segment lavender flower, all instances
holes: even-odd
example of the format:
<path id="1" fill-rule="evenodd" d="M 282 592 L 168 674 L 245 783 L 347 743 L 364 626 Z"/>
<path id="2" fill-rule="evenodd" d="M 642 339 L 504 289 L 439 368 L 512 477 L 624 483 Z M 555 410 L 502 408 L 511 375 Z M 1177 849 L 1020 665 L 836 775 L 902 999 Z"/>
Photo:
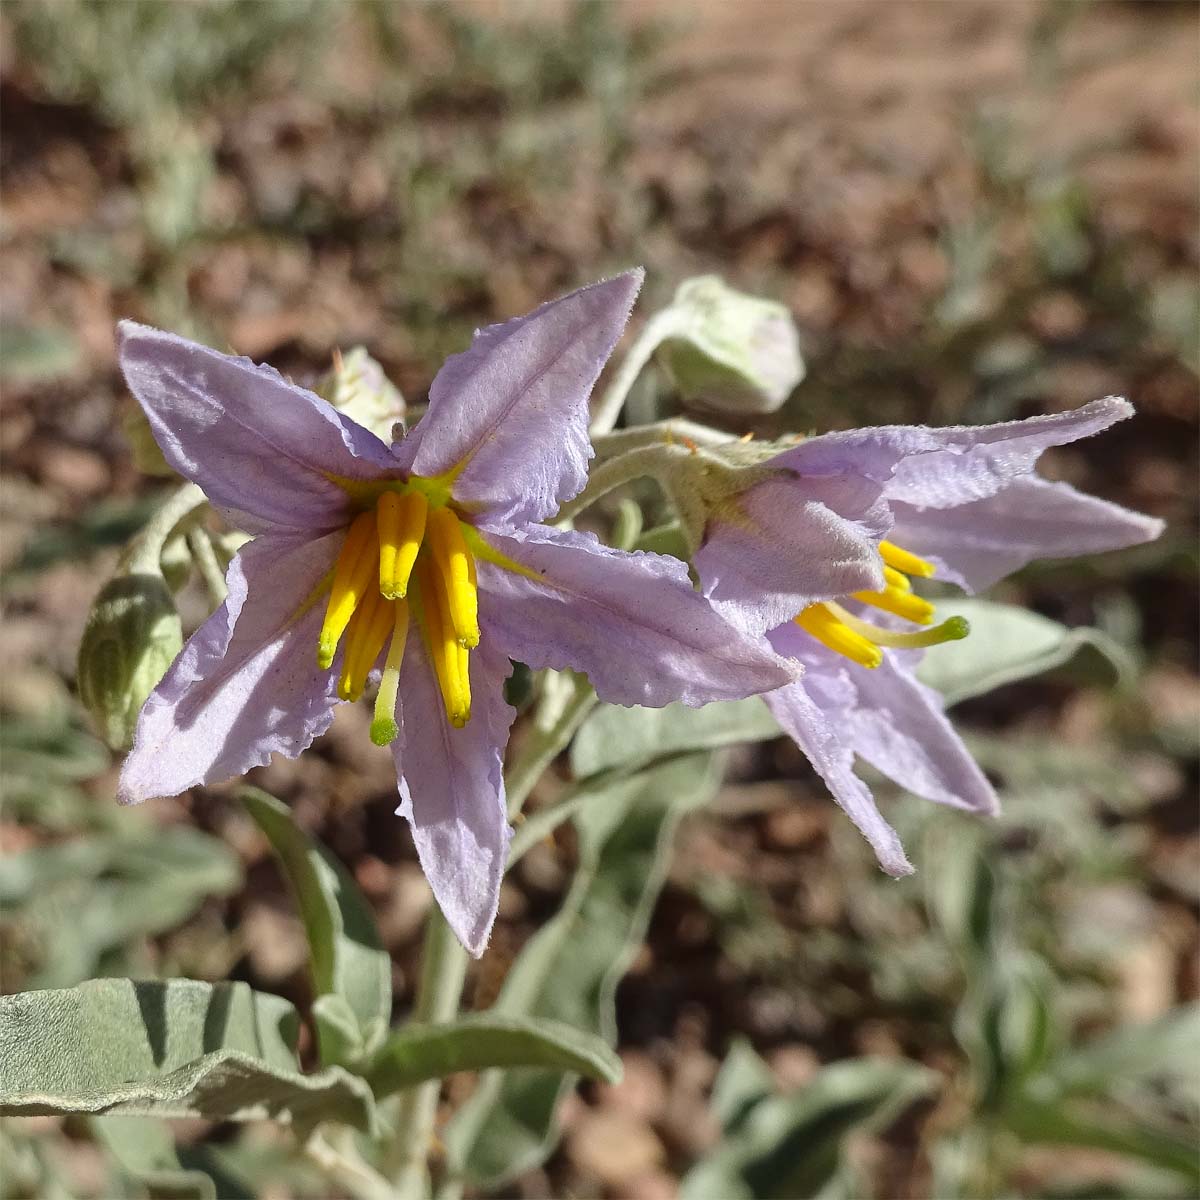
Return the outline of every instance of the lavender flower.
<path id="1" fill-rule="evenodd" d="M 336 702 L 356 700 L 381 666 L 371 737 L 394 751 L 402 802 L 424 870 L 450 925 L 471 953 L 481 954 L 494 919 L 509 835 L 502 777 L 503 752 L 514 713 L 502 696 L 511 661 L 586 671 L 603 700 L 652 706 L 740 697 L 784 684 L 792 675 L 780 660 L 727 625 L 691 587 L 683 564 L 657 555 L 620 553 L 585 535 L 540 524 L 583 486 L 592 451 L 587 434 L 587 395 L 623 327 L 641 282 L 641 271 L 586 287 L 521 318 L 480 331 L 470 349 L 449 359 L 432 383 L 428 412 L 407 438 L 391 447 L 316 396 L 271 370 L 140 325 L 122 324 L 120 362 L 169 464 L 198 484 L 229 521 L 256 535 L 230 565 L 228 600 L 189 641 L 146 704 L 120 782 L 120 799 L 130 803 L 241 774 L 278 752 L 295 757 L 329 726 Z"/>
<path id="2" fill-rule="evenodd" d="M 748 470 L 744 490 L 728 487 L 719 510 L 711 516 L 694 563 L 713 605 L 749 632 L 765 632 L 779 654 L 803 664 L 803 677 L 766 697 L 766 702 L 872 845 L 885 871 L 898 876 L 912 871 L 895 832 L 880 815 L 870 791 L 852 770 L 856 754 L 908 790 L 931 800 L 981 813 L 995 813 L 997 797 L 942 712 L 940 697 L 913 677 L 924 647 L 967 636 L 966 622 L 957 617 L 936 626 L 934 605 L 913 592 L 911 578 L 939 576 L 973 593 L 1038 557 L 1064 557 L 1115 549 L 1152 540 L 1162 532 L 1161 522 L 1036 476 L 1033 469 L 1043 450 L 1097 433 L 1134 411 L 1125 400 L 1111 396 L 1071 412 L 975 428 L 882 427 L 816 436 Z"/>

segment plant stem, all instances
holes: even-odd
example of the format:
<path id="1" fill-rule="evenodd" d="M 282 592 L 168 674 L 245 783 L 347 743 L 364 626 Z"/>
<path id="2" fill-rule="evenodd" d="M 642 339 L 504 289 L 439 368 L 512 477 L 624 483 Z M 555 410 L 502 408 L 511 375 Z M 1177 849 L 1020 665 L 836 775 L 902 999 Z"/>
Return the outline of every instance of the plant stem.
<path id="1" fill-rule="evenodd" d="M 457 1013 L 468 965 L 468 955 L 454 936 L 436 903 L 432 908 L 426 923 L 421 973 L 412 1021 L 425 1024 L 449 1022 Z M 397 1116 L 398 1153 L 395 1174 L 395 1195 L 403 1200 L 421 1200 L 429 1195 L 427 1158 L 434 1131 L 441 1080 L 432 1080 L 401 1093 Z"/>
<path id="2" fill-rule="evenodd" d="M 227 587 L 225 581 L 225 574 L 218 561 L 212 539 L 204 528 L 196 526 L 188 530 L 187 540 L 197 567 L 213 602 L 218 606 L 224 602 L 227 597 Z"/>
<path id="3" fill-rule="evenodd" d="M 590 472 L 588 483 L 582 491 L 560 509 L 556 521 L 560 523 L 572 520 L 581 512 L 621 485 L 641 477 L 654 477 L 672 450 L 670 444 L 660 443 L 643 447 L 599 463 Z"/>
<path id="4" fill-rule="evenodd" d="M 534 721 L 534 730 L 506 773 L 506 790 L 510 820 L 517 816 L 537 781 L 553 760 L 565 747 L 597 701 L 594 690 L 584 677 L 564 674 L 547 676 L 547 690 Z"/>
<path id="5" fill-rule="evenodd" d="M 648 321 L 622 361 L 615 375 L 592 414 L 590 431 L 593 436 L 606 434 L 613 430 L 634 383 L 656 348 L 665 340 L 681 330 L 679 313 L 669 308 L 659 312 Z"/>
<path id="6" fill-rule="evenodd" d="M 325 1127 L 312 1135 L 304 1145 L 304 1154 L 324 1172 L 340 1191 L 344 1190 L 358 1200 L 391 1200 L 393 1193 L 388 1181 L 365 1162 L 354 1143 L 351 1131 L 345 1128 L 335 1129 Z"/>
<path id="7" fill-rule="evenodd" d="M 685 445 L 689 442 L 708 447 L 724 445 L 740 440 L 736 435 L 681 417 L 674 417 L 665 420 L 623 429 L 593 438 L 593 445 L 598 458 L 605 459 L 651 445 L 681 443 Z"/>
<path id="8" fill-rule="evenodd" d="M 164 546 L 172 533 L 179 524 L 207 502 L 206 496 L 196 484 L 186 483 L 177 489 L 154 514 L 147 523 L 131 541 L 122 556 L 121 568 L 130 573 L 161 574 L 160 561 Z"/>
<path id="9" fill-rule="evenodd" d="M 596 701 L 595 693 L 583 677 L 550 673 L 530 738 L 505 774 L 509 819 L 517 815 L 542 772 L 566 745 Z M 449 1022 L 457 1015 L 469 959 L 435 904 L 426 923 L 421 973 L 412 1020 L 426 1025 Z M 392 1175 L 398 1200 L 424 1200 L 430 1193 L 427 1157 L 434 1133 L 441 1080 L 433 1080 L 401 1092 L 397 1112 L 397 1142 Z"/>

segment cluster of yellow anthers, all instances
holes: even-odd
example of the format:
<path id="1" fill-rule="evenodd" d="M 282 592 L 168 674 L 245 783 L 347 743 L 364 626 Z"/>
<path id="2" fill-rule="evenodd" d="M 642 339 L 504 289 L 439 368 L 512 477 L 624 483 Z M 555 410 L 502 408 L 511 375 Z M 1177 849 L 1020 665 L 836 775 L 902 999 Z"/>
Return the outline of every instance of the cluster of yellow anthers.
<path id="1" fill-rule="evenodd" d="M 475 531 L 463 526 L 450 506 L 430 502 L 420 489 L 383 490 L 372 508 L 359 514 L 350 526 L 333 570 L 325 617 L 319 636 L 317 655 L 320 667 L 330 668 L 344 634 L 345 646 L 337 689 L 341 700 L 357 700 L 363 693 L 369 675 L 386 643 L 388 647 L 371 729 L 371 739 L 381 746 L 390 743 L 398 734 L 395 716 L 399 677 L 412 610 L 433 663 L 449 720 L 461 728 L 470 718 L 469 652 L 480 640 L 475 558 L 466 541 Z"/>
<path id="2" fill-rule="evenodd" d="M 797 625 L 830 649 L 867 668 L 877 668 L 883 661 L 883 647 L 904 648 L 925 647 L 966 637 L 970 629 L 964 617 L 953 617 L 938 626 L 917 632 L 899 632 L 878 627 L 857 617 L 837 602 L 829 601 L 810 605 L 794 618 Z M 928 579 L 936 573 L 933 564 L 887 541 L 882 541 L 878 547 L 883 563 L 885 586 L 883 591 L 862 591 L 851 594 L 852 599 L 921 625 L 931 626 L 935 611 L 934 605 L 913 593 L 909 575 Z"/>

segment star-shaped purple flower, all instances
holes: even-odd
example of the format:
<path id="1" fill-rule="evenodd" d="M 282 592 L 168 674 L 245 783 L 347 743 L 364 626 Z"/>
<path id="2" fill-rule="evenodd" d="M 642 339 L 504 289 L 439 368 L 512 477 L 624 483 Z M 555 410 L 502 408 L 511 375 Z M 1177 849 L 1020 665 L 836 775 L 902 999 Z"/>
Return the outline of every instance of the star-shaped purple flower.
<path id="1" fill-rule="evenodd" d="M 423 869 L 450 924 L 471 954 L 481 954 L 495 915 L 509 836 L 502 775 L 503 752 L 514 713 L 502 696 L 511 661 L 586 672 L 602 700 L 656 707 L 678 699 L 693 705 L 758 693 L 789 681 L 789 668 L 761 645 L 735 631 L 692 589 L 684 565 L 659 555 L 619 553 L 587 535 L 541 524 L 582 488 L 592 452 L 587 433 L 587 396 L 625 323 L 641 282 L 640 270 L 582 289 L 520 318 L 479 331 L 470 349 L 449 359 L 432 383 L 428 411 L 408 437 L 390 447 L 316 396 L 264 367 L 137 324 L 121 325 L 120 364 L 170 465 L 200 486 L 230 522 L 256 535 L 229 567 L 227 600 L 193 636 L 145 705 L 121 776 L 119 798 L 131 803 L 242 774 L 277 751 L 294 758 L 328 727 L 337 701 L 358 699 L 374 672 L 381 670 L 371 738 L 392 748 L 400 781 L 401 813 L 409 820 Z"/>
<path id="2" fill-rule="evenodd" d="M 872 846 L 885 870 L 899 876 L 913 871 L 895 832 L 880 815 L 869 789 L 852 769 L 857 755 L 906 789 L 931 800 L 983 814 L 997 811 L 997 796 L 943 713 L 940 696 L 913 677 L 924 647 L 963 637 L 967 626 L 957 618 L 934 626 L 934 605 L 914 593 L 911 578 L 938 576 L 974 593 L 1036 558 L 1077 556 L 1151 541 L 1162 532 L 1162 522 L 1037 476 L 1033 471 L 1043 450 L 1098 433 L 1134 411 L 1125 400 L 1111 396 L 1070 412 L 980 427 L 881 427 L 829 434 L 807 440 L 754 468 L 748 488 L 732 495 L 710 520 L 694 561 L 705 592 L 716 608 L 749 632 L 765 632 L 778 654 L 803 664 L 803 677 L 764 698 Z"/>

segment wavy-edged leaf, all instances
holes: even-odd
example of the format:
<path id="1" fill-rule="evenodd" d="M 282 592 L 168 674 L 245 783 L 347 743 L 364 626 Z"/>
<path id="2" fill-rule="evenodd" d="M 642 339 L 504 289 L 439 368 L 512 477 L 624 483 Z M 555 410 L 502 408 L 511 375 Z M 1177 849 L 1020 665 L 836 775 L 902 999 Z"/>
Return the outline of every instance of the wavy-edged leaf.
<path id="1" fill-rule="evenodd" d="M 456 1072 L 502 1068 L 537 1067 L 572 1072 L 615 1084 L 621 1076 L 621 1061 L 602 1039 L 557 1021 L 482 1013 L 442 1025 L 407 1025 L 392 1035 L 378 1052 L 366 1076 L 377 1098 L 430 1079 L 441 1078 Z"/>
<path id="2" fill-rule="evenodd" d="M 308 938 L 315 993 L 320 997 L 335 996 L 345 1001 L 331 1012 L 327 1005 L 318 1016 L 322 1063 L 352 1062 L 373 1049 L 385 1034 L 391 1011 L 391 962 L 380 937 L 373 913 L 349 873 L 326 849 L 297 827 L 286 805 L 262 790 L 245 787 L 240 792 L 241 799 L 272 845 L 297 901 Z M 352 1013 L 360 1034 L 356 1040 L 344 1017 Z"/>
<path id="3" fill-rule="evenodd" d="M 635 775 L 609 781 L 606 802 L 586 805 L 574 817 L 579 839 L 579 866 L 561 910 L 532 938 L 510 971 L 491 1013 L 560 1021 L 603 1038 L 611 1046 L 616 1040 L 613 995 L 640 943 L 664 878 L 671 840 L 678 818 L 687 810 L 709 802 L 720 783 L 720 772 L 712 754 L 692 754 Z M 514 1070 L 488 1074 L 448 1126 L 444 1136 L 451 1172 L 480 1185 L 493 1186 L 542 1161 L 557 1141 L 556 1108 L 562 1093 L 574 1083 L 574 1076 L 547 1070 Z"/>
<path id="4" fill-rule="evenodd" d="M 659 709 L 631 708 L 608 705 L 599 706 L 581 728 L 571 748 L 571 765 L 576 776 L 583 778 L 611 768 L 630 769 L 673 754 L 718 748 L 738 743 L 761 741 L 780 736 L 779 725 L 758 696 L 742 700 L 716 703 L 695 709 L 676 703 Z"/>
<path id="5" fill-rule="evenodd" d="M 366 1130 L 374 1124 L 373 1099 L 364 1082 L 337 1068 L 307 1077 L 299 1073 L 295 1052 L 299 1018 L 285 999 L 253 991 L 244 983 L 207 984 L 188 980 L 146 981 L 101 978 L 70 989 L 26 992 L 0 999 L 0 1112 L 15 1115 L 110 1112 L 161 1116 L 245 1120 L 265 1117 L 305 1125 L 329 1118 Z"/>
<path id="6" fill-rule="evenodd" d="M 956 599 L 937 602 L 939 619 L 962 615 L 970 622 L 971 635 L 963 640 L 929 648 L 916 671 L 921 681 L 941 692 L 949 705 L 994 689 L 1063 666 L 1086 649 L 1097 654 L 1117 680 L 1128 678 L 1133 670 L 1128 654 L 1116 641 L 1098 629 L 1088 627 L 1072 628 L 1024 608 L 978 599 Z"/>

